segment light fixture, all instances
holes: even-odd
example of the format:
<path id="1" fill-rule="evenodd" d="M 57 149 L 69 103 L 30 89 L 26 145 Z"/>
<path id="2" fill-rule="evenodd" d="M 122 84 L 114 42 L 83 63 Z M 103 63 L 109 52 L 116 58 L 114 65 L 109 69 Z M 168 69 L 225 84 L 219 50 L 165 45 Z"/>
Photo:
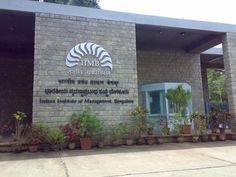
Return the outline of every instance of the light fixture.
<path id="1" fill-rule="evenodd" d="M 185 36 L 186 34 L 186 32 L 181 32 L 180 34 L 181 36 Z"/>

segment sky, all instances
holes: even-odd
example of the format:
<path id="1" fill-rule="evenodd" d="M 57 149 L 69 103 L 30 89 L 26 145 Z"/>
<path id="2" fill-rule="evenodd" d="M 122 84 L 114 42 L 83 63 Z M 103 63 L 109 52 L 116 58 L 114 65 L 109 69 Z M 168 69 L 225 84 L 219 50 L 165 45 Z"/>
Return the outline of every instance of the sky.
<path id="1" fill-rule="evenodd" d="M 188 19 L 206 21 L 236 24 L 236 0 L 100 0 L 99 3 L 102 9 L 117 11 L 134 13 L 159 16 L 176 18 L 181 19 Z"/>

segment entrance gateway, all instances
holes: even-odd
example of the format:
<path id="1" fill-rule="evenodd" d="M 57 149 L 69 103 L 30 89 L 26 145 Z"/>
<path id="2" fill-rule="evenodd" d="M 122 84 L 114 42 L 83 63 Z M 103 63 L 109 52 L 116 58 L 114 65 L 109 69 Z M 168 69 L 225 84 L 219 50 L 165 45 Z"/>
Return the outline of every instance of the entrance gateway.
<path id="1" fill-rule="evenodd" d="M 236 26 L 232 25 L 154 17 L 142 15 L 121 13 L 95 9 L 89 9 L 89 14 L 87 8 L 62 5 L 22 0 L 20 8 L 17 3 L 3 0 L 0 3 L 0 13 L 1 31 L 0 42 L 1 82 L 1 106 L 0 123 L 10 119 L 15 111 L 25 111 L 31 122 L 38 122 L 42 121 L 51 126 L 56 126 L 66 123 L 72 113 L 81 111 L 85 105 L 89 105 L 98 118 L 104 121 L 105 125 L 113 125 L 131 120 L 127 113 L 139 105 L 145 107 L 149 105 L 151 112 L 157 113 L 164 110 L 159 104 L 154 102 L 146 103 L 146 94 L 141 88 L 150 84 L 173 83 L 185 83 L 191 87 L 192 97 L 192 110 L 204 112 L 204 102 L 207 98 L 204 68 L 224 66 L 227 76 L 227 85 L 229 100 L 229 111 L 235 113 L 236 91 L 233 84 L 236 73 L 232 69 L 236 65 L 233 61 L 236 55 L 234 42 L 236 38 Z M 214 53 L 201 53 L 207 50 L 223 42 L 223 53 L 219 54 Z M 154 101 L 164 97 L 158 90 L 148 95 Z"/>

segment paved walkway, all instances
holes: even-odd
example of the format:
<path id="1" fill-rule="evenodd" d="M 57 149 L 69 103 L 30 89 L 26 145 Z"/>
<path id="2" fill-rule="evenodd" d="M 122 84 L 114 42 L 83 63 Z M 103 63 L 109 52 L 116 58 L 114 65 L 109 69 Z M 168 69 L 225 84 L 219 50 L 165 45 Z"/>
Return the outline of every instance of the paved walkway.
<path id="1" fill-rule="evenodd" d="M 114 148 L 96 149 L 88 151 L 75 150 L 73 151 L 64 151 L 60 153 L 55 152 L 43 153 L 26 153 L 16 154 L 4 153 L 0 154 L 0 177 L 160 177 L 232 177 L 236 177 L 236 141 L 227 141 L 225 142 L 219 142 L 199 143 L 195 144 L 191 143 L 173 144 L 166 144 L 147 146 L 134 146 L 128 147 L 126 146 Z"/>

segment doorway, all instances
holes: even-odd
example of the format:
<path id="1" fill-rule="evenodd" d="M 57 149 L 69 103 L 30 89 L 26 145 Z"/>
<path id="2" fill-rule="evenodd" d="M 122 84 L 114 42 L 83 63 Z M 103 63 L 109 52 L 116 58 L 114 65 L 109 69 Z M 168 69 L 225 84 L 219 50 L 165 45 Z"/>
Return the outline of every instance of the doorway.
<path id="1" fill-rule="evenodd" d="M 15 12 L 9 11 L 0 11 L 0 22 L 1 26 L 0 31 L 0 94 L 0 127 L 2 127 L 0 130 L 0 134 L 10 134 L 14 129 L 14 121 L 13 114 L 17 111 L 25 112 L 27 116 L 25 120 L 26 123 L 32 123 L 32 113 L 33 91 L 33 82 L 34 60 L 34 38 L 35 22 L 35 18 L 34 14 L 30 13 Z"/>

